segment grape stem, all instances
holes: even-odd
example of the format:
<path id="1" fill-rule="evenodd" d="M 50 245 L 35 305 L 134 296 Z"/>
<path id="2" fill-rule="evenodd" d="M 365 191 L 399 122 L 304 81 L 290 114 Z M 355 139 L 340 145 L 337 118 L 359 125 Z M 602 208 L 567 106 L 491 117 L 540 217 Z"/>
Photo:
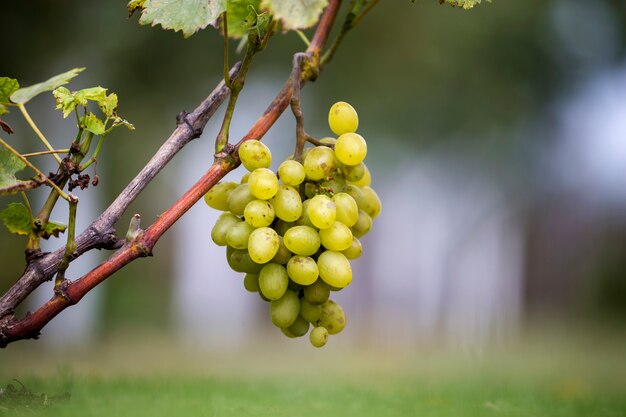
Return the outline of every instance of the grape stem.
<path id="1" fill-rule="evenodd" d="M 126 243 L 107 260 L 83 276 L 73 281 L 66 280 L 51 299 L 32 313 L 20 319 L 14 316 L 14 310 L 36 287 L 53 275 L 64 252 L 57 251 L 42 258 L 46 263 L 33 262 L 28 265 L 26 273 L 0 299 L 0 347 L 4 347 L 9 343 L 19 340 L 38 337 L 42 328 L 66 308 L 77 303 L 91 290 L 125 265 L 139 258 L 152 255 L 153 248 L 161 236 L 209 190 L 222 178 L 240 164 L 237 152 L 240 145 L 246 140 L 261 139 L 287 107 L 293 95 L 294 83 L 290 77 L 261 117 L 255 123 L 246 135 L 234 146 L 228 147 L 228 153 L 218 154 L 211 168 L 177 201 L 137 238 Z M 229 92 L 223 80 L 211 105 L 212 110 L 200 109 L 201 114 L 181 115 L 178 128 L 157 154 L 105 212 L 84 232 L 76 238 L 76 257 L 92 248 L 118 247 L 113 226 L 137 195 L 171 159 L 177 151 L 193 138 L 198 137 L 207 120 Z M 338 12 L 342 0 L 330 0 L 320 20 L 311 43 L 306 51 L 307 65 L 301 66 L 302 73 L 298 76 L 300 87 L 304 81 L 315 79 L 319 73 L 321 49 L 325 44 Z M 175 151 L 170 150 L 172 146 L 177 147 Z M 48 264 L 56 258 L 56 263 Z"/>

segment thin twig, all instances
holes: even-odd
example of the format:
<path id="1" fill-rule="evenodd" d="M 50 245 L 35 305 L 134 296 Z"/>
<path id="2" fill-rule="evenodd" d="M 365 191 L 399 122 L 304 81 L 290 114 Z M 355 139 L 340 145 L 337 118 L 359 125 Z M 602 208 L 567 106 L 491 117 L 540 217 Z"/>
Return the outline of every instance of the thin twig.
<path id="1" fill-rule="evenodd" d="M 18 106 L 23 116 L 26 120 L 30 126 L 42 142 L 48 149 L 50 151 L 54 151 L 54 149 L 34 122 L 25 108 L 24 104 L 20 103 Z M 61 158 L 57 155 L 53 153 L 53 155 L 59 164 L 61 163 Z"/>

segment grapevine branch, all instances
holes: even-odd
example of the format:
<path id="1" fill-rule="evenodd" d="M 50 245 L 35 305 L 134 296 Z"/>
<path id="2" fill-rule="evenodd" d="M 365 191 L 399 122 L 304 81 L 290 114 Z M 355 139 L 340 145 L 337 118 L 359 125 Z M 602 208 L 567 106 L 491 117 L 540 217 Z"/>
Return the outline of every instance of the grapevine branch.
<path id="1" fill-rule="evenodd" d="M 116 237 L 113 227 L 128 207 L 173 157 L 193 139 L 199 136 L 207 122 L 226 98 L 230 91 L 222 81 L 203 102 L 190 114 L 181 113 L 177 119 L 177 127 L 148 163 L 126 187 L 103 213 L 83 232 L 76 239 L 76 249 L 74 253 L 75 258 L 94 248 L 113 249 L 121 246 Z M 39 286 L 52 278 L 57 271 L 56 269 L 65 254 L 65 248 L 61 248 L 54 252 L 43 255 L 29 263 L 25 271 L 15 284 L 0 298 L 0 332 L 5 322 L 11 319 L 15 309 L 27 296 Z M 231 71 L 231 77 L 238 73 L 240 66 L 238 62 Z"/>
<path id="2" fill-rule="evenodd" d="M 128 241 L 106 261 L 85 275 L 75 281 L 65 280 L 59 287 L 54 297 L 34 312 L 18 320 L 10 314 L 9 319 L 0 319 L 0 348 L 20 339 L 37 338 L 41 329 L 64 309 L 79 302 L 88 292 L 115 272 L 138 258 L 152 255 L 152 251 L 159 238 L 210 189 L 229 172 L 239 166 L 238 148 L 244 141 L 252 139 L 261 139 L 288 106 L 294 91 L 291 75 L 270 105 L 245 136 L 234 146 L 217 154 L 214 162 L 208 172 L 150 226 L 143 233 L 139 232 L 136 237 Z M 112 227 L 137 194 L 134 188 L 141 184 L 146 185 L 176 152 L 164 152 L 168 160 L 157 163 L 150 162 L 113 203 L 88 229 L 76 239 L 78 253 L 79 241 L 85 250 L 88 242 L 103 245 L 102 234 L 108 234 L 110 241 L 109 247 L 115 246 L 115 233 Z M 330 0 L 318 25 L 313 38 L 305 53 L 308 65 L 303 65 L 300 77 L 302 83 L 316 78 L 319 72 L 321 51 L 325 44 L 338 12 L 341 0 Z M 186 137 L 185 143 L 200 134 L 188 115 L 180 118 L 182 121 L 172 136 L 179 135 Z M 2 310 L 5 302 L 6 294 L 0 301 L 0 317 L 8 312 Z M 150 171 L 157 169 L 152 176 L 141 176 L 146 169 Z M 8 314 L 12 312 L 15 305 L 9 304 Z M 57 261 L 64 257 L 62 248 Z M 224 90 L 228 89 L 222 80 L 221 86 Z M 225 90 L 221 102 L 229 92 Z M 46 274 L 39 274 L 39 279 L 43 278 Z M 135 182 L 140 177 L 140 183 Z"/>

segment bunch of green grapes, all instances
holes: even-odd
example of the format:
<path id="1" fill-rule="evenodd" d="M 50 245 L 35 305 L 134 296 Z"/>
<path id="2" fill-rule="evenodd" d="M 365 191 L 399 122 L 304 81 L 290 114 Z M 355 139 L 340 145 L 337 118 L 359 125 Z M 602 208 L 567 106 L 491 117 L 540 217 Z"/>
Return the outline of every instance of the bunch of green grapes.
<path id="1" fill-rule="evenodd" d="M 330 108 L 329 125 L 338 138 L 327 137 L 319 141 L 323 146 L 304 148 L 301 162 L 289 158 L 280 164 L 277 174 L 270 170 L 271 153 L 268 147 L 256 140 L 243 142 L 238 151 L 241 162 L 248 171 L 239 184 L 232 182 L 223 182 L 214 186 L 203 198 L 210 207 L 222 211 L 211 232 L 212 240 L 218 245 L 226 247 L 227 262 L 233 270 L 245 274 L 243 283 L 246 290 L 258 293 L 262 299 L 268 302 L 271 321 L 288 337 L 301 337 L 308 333 L 312 345 L 318 347 L 325 345 L 329 336 L 341 332 L 346 324 L 346 316 L 341 306 L 329 298 L 331 291 L 340 291 L 352 282 L 351 260 L 361 257 L 362 247 L 359 239 L 371 231 L 372 221 L 381 213 L 381 201 L 371 186 L 371 175 L 364 162 L 367 152 L 367 143 L 357 132 L 358 116 L 353 107 L 344 102 L 337 102 Z"/>

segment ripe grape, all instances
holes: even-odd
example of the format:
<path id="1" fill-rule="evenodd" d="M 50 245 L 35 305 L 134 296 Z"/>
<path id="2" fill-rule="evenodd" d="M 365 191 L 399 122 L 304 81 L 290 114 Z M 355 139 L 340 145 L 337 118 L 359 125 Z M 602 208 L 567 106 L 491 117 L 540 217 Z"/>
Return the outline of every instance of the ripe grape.
<path id="1" fill-rule="evenodd" d="M 351 245 L 346 249 L 340 252 L 346 256 L 346 258 L 350 260 L 359 258 L 361 256 L 362 252 L 362 246 L 359 240 L 355 237 L 353 237 Z"/>
<path id="2" fill-rule="evenodd" d="M 315 282 L 319 275 L 319 270 L 316 261 L 310 257 L 296 255 L 291 257 L 287 263 L 287 272 L 292 281 L 301 285 L 309 285 Z"/>
<path id="3" fill-rule="evenodd" d="M 351 227 L 357 222 L 358 218 L 358 213 L 359 209 L 357 204 L 353 197 L 346 193 L 337 193 L 331 198 L 335 204 L 336 208 L 336 220 L 341 222 L 347 226 Z"/>
<path id="4" fill-rule="evenodd" d="M 303 182 L 305 178 L 305 171 L 304 167 L 301 163 L 294 160 L 285 160 L 279 167 L 278 172 L 280 180 L 286 185 L 293 186 L 297 186 Z"/>
<path id="5" fill-rule="evenodd" d="M 227 203 L 228 205 L 228 210 L 233 214 L 237 216 L 243 216 L 245 208 L 248 203 L 256 199 L 252 194 L 249 189 L 249 185 L 246 183 L 239 185 L 233 190 L 229 194 Z"/>
<path id="6" fill-rule="evenodd" d="M 333 224 L 336 218 L 336 207 L 333 201 L 328 196 L 320 194 L 311 198 L 307 208 L 307 213 L 308 217 L 313 224 L 320 229 L 328 228 Z"/>
<path id="7" fill-rule="evenodd" d="M 252 231 L 249 236 L 248 247 L 249 255 L 253 261 L 259 264 L 263 264 L 268 262 L 275 256 L 278 251 L 280 243 L 278 234 L 272 229 L 268 227 L 262 227 Z"/>
<path id="8" fill-rule="evenodd" d="M 227 261 L 229 265 L 234 271 L 244 273 L 251 273 L 256 274 L 260 272 L 262 265 L 255 263 L 251 258 L 247 250 L 234 249 L 228 246 L 227 247 Z"/>
<path id="9" fill-rule="evenodd" d="M 322 304 L 328 300 L 330 293 L 330 288 L 322 279 L 318 279 L 312 284 L 304 287 L 303 291 L 303 295 L 306 300 L 311 303 L 317 305 Z"/>
<path id="10" fill-rule="evenodd" d="M 374 219 L 379 215 L 382 208 L 382 204 L 377 194 L 371 187 L 367 186 L 361 187 L 363 197 L 360 208 L 368 214 L 372 218 L 370 219 Z"/>
<path id="11" fill-rule="evenodd" d="M 344 312 L 340 305 L 331 300 L 329 300 L 322 305 L 322 309 L 318 325 L 327 329 L 329 334 L 336 334 L 342 331 L 346 324 L 346 317 Z"/>
<path id="12" fill-rule="evenodd" d="M 247 223 L 242 221 L 240 221 L 233 225 L 228 231 L 226 235 L 226 239 L 228 246 L 237 249 L 246 249 L 248 246 L 248 240 L 250 236 L 254 229 L 254 227 Z"/>
<path id="13" fill-rule="evenodd" d="M 349 285 L 352 280 L 352 272 L 349 260 L 341 253 L 333 251 L 326 251 L 319 255 L 317 262 L 320 276 L 328 285 L 340 289 Z"/>
<path id="14" fill-rule="evenodd" d="M 228 211 L 228 198 L 231 191 L 235 189 L 239 185 L 234 182 L 222 182 L 214 185 L 204 196 L 204 200 L 208 206 L 217 210 L 224 211 Z"/>
<path id="15" fill-rule="evenodd" d="M 308 226 L 296 226 L 286 230 L 284 237 L 284 242 L 288 249 L 295 254 L 303 256 L 311 256 L 317 252 L 321 244 L 320 238 L 316 230 Z"/>
<path id="16" fill-rule="evenodd" d="M 241 219 L 229 212 L 225 212 L 220 215 L 217 220 L 211 232 L 211 237 L 214 243 L 220 246 L 227 246 L 227 234 L 231 227 L 240 222 L 241 222 Z"/>
<path id="17" fill-rule="evenodd" d="M 253 171 L 258 168 L 269 168 L 272 158 L 270 149 L 263 143 L 257 140 L 249 140 L 240 145 L 238 152 L 239 157 L 245 168 L 249 171 Z"/>
<path id="18" fill-rule="evenodd" d="M 299 315 L 300 309 L 300 302 L 296 293 L 288 289 L 281 298 L 270 301 L 270 316 L 273 324 L 280 328 L 285 328 L 290 326 L 295 322 Z"/>
<path id="19" fill-rule="evenodd" d="M 291 186 L 285 185 L 280 185 L 275 196 L 270 199 L 270 202 L 274 208 L 277 217 L 287 222 L 293 222 L 300 218 L 302 211 L 302 201 L 299 192 Z"/>
<path id="20" fill-rule="evenodd" d="M 319 348 L 324 346 L 327 342 L 329 335 L 329 333 L 327 329 L 323 327 L 315 327 L 310 333 L 310 343 L 315 347 Z"/>
<path id="21" fill-rule="evenodd" d="M 321 315 L 322 308 L 321 304 L 312 304 L 305 298 L 300 299 L 301 306 L 300 311 L 300 315 L 307 321 L 311 323 L 316 323 L 319 319 Z"/>
<path id="22" fill-rule="evenodd" d="M 250 292 L 257 292 L 260 290 L 259 281 L 259 276 L 260 275 L 256 274 L 247 273 L 244 278 L 243 284 L 245 289 Z"/>
<path id="23" fill-rule="evenodd" d="M 317 181 L 330 176 L 336 168 L 334 151 L 327 146 L 318 146 L 311 149 L 303 160 L 303 164 L 307 178 Z"/>
<path id="24" fill-rule="evenodd" d="M 328 120 L 330 128 L 335 134 L 340 135 L 351 132 L 356 132 L 358 125 L 358 115 L 355 109 L 348 103 L 340 101 L 332 105 L 329 112 Z"/>
<path id="25" fill-rule="evenodd" d="M 253 200 L 247 204 L 244 210 L 244 215 L 245 221 L 255 228 L 263 227 L 271 225 L 275 217 L 275 211 L 273 206 L 269 202 L 262 200 Z"/>
<path id="26" fill-rule="evenodd" d="M 248 185 L 251 193 L 257 198 L 263 200 L 267 200 L 273 197 L 276 193 L 278 189 L 278 180 L 275 174 L 270 170 L 266 168 L 258 168 L 252 171 L 248 179 Z"/>
<path id="27" fill-rule="evenodd" d="M 339 221 L 335 221 L 330 227 L 319 231 L 321 243 L 325 248 L 334 251 L 342 251 L 348 249 L 352 243 L 353 237 L 352 233 L 349 227 Z"/>
<path id="28" fill-rule="evenodd" d="M 310 326 L 309 322 L 302 317 L 298 316 L 292 325 L 287 328 L 282 328 L 284 334 L 285 333 L 291 335 L 291 337 L 301 337 L 305 335 L 308 331 Z"/>
<path id="29" fill-rule="evenodd" d="M 276 300 L 282 297 L 287 289 L 289 281 L 287 273 L 284 267 L 278 264 L 270 263 L 263 266 L 258 277 L 258 283 L 260 290 L 264 296 L 270 300 Z"/>
<path id="30" fill-rule="evenodd" d="M 357 165 L 365 159 L 367 152 L 367 145 L 363 137 L 355 133 L 347 133 L 340 135 L 334 147 L 335 154 L 341 163 L 345 165 Z"/>
<path id="31" fill-rule="evenodd" d="M 359 210 L 359 214 L 357 222 L 353 225 L 351 229 L 354 236 L 355 237 L 359 238 L 363 236 L 368 233 L 371 229 L 372 225 L 372 220 L 369 215 L 362 210 Z"/>

